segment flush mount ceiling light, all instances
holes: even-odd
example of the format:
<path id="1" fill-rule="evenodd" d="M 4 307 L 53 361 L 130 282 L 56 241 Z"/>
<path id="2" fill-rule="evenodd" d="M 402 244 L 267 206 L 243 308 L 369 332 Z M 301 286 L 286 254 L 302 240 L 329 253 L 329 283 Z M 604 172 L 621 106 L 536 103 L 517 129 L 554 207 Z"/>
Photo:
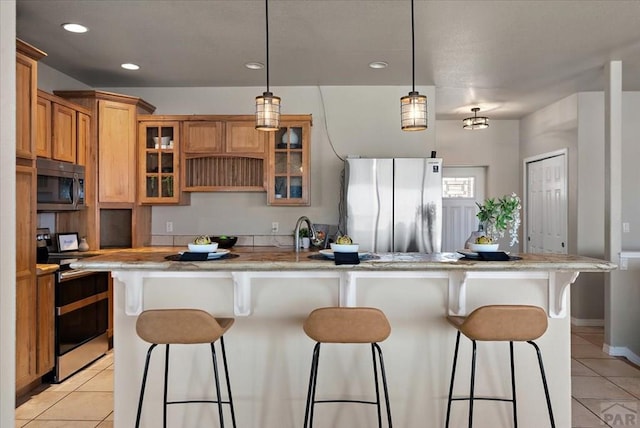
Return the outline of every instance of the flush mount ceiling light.
<path id="1" fill-rule="evenodd" d="M 139 70 L 140 67 L 138 65 L 131 63 L 123 63 L 122 65 L 121 63 L 121 68 L 128 70 Z"/>
<path id="2" fill-rule="evenodd" d="M 415 46 L 414 23 L 414 1 L 411 0 L 411 23 L 412 45 L 412 90 L 408 95 L 401 98 L 401 120 L 402 130 L 407 131 L 418 131 L 427 129 L 427 97 L 418 93 L 415 89 Z"/>
<path id="3" fill-rule="evenodd" d="M 376 61 L 375 62 L 371 62 L 368 66 L 373 69 L 383 69 L 387 67 L 388 65 L 388 63 L 383 61 Z"/>
<path id="4" fill-rule="evenodd" d="M 259 70 L 264 68 L 264 64 L 263 64 L 259 62 L 249 62 L 245 64 L 245 67 L 248 69 L 255 70 Z"/>
<path id="5" fill-rule="evenodd" d="M 471 109 L 475 116 L 466 118 L 463 121 L 463 129 L 469 130 L 484 129 L 489 128 L 488 117 L 477 116 L 477 112 L 481 109 L 477 107 Z"/>
<path id="6" fill-rule="evenodd" d="M 262 95 L 256 97 L 256 124 L 255 129 L 263 131 L 275 131 L 279 129 L 280 115 L 280 98 L 272 94 L 269 90 L 269 47 L 268 12 L 268 0 L 265 0 L 266 35 L 266 91 Z"/>
<path id="7" fill-rule="evenodd" d="M 75 33 L 84 33 L 88 31 L 88 28 L 80 24 L 74 23 L 65 23 L 61 25 L 66 31 L 67 31 Z"/>

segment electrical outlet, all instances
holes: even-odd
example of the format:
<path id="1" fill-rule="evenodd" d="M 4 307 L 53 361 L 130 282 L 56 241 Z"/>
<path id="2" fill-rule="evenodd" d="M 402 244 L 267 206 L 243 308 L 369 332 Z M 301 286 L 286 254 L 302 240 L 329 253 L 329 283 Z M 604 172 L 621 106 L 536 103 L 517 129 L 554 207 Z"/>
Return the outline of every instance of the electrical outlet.
<path id="1" fill-rule="evenodd" d="M 622 223 L 623 229 L 623 233 L 630 233 L 630 223 L 628 222 L 624 222 Z"/>
<path id="2" fill-rule="evenodd" d="M 279 223 L 277 222 L 272 222 L 271 228 L 271 232 L 273 233 L 277 233 L 279 230 Z"/>
<path id="3" fill-rule="evenodd" d="M 166 224 L 166 232 L 173 232 L 173 222 L 171 221 L 167 221 Z"/>

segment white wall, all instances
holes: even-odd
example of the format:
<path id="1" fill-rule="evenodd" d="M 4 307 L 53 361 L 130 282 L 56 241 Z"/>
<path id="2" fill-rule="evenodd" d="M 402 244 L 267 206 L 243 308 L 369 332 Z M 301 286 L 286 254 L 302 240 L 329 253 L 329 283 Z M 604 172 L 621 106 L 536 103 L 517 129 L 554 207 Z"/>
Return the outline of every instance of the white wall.
<path id="1" fill-rule="evenodd" d="M 568 219 L 568 253 L 603 258 L 604 246 L 604 193 L 604 118 L 603 95 L 591 94 L 574 94 L 529 115 L 521 121 L 521 155 L 523 159 L 561 149 L 567 149 Z M 601 323 L 604 318 L 604 275 L 595 273 L 593 274 L 583 273 L 578 278 L 571 292 L 572 316 L 576 322 L 589 323 Z M 584 208 L 591 205 L 590 211 Z"/>
<path id="2" fill-rule="evenodd" d="M 521 154 L 523 158 L 562 148 L 569 148 L 569 253 L 600 258 L 604 257 L 604 204 L 605 200 L 604 177 L 604 94 L 600 92 L 574 94 L 524 118 L 521 123 Z M 622 233 L 622 249 L 637 252 L 640 248 L 640 194 L 637 187 L 640 182 L 640 131 L 635 124 L 635 116 L 640 107 L 640 92 L 624 92 L 622 99 L 623 128 L 622 133 L 622 222 L 630 222 L 630 233 Z M 611 287 L 615 296 L 609 309 L 611 321 L 607 334 L 609 343 L 605 345 L 611 353 L 628 357 L 640 362 L 640 338 L 637 333 L 640 317 L 637 306 L 640 301 L 640 261 L 631 261 L 628 272 L 617 272 L 615 283 Z M 582 273 L 572 287 L 571 300 L 572 316 L 587 323 L 591 320 L 597 322 L 604 318 L 604 275 Z"/>
<path id="3" fill-rule="evenodd" d="M 91 87 L 56 70 L 41 62 L 38 63 L 38 88 L 52 94 L 54 90 L 75 90 L 92 89 Z"/>
<path id="4" fill-rule="evenodd" d="M 15 195 L 15 158 L 16 142 L 15 91 L 16 87 L 15 76 L 16 39 L 15 26 L 15 0 L 0 1 L 0 148 L 0 219 L 0 243 L 0 305 L 0 428 L 14 427 L 15 387 L 15 286 L 16 263 L 14 250 L 16 242 L 15 228 L 16 222 Z"/>
<path id="5" fill-rule="evenodd" d="M 630 232 L 621 234 L 622 251 L 640 251 L 640 193 L 638 189 L 640 182 L 640 130 L 637 126 L 635 117 L 640 109 L 640 92 L 624 92 L 622 99 L 622 189 L 621 216 L 622 222 L 630 222 Z M 610 295 L 611 308 L 609 340 L 608 346 L 613 354 L 627 356 L 640 365 L 640 336 L 637 329 L 640 324 L 640 312 L 637 307 L 640 300 L 640 260 L 631 260 L 627 271 L 621 271 L 611 276 Z"/>
<path id="6" fill-rule="evenodd" d="M 519 135 L 520 131 L 519 120 L 491 120 L 488 129 L 471 131 L 462 129 L 462 120 L 437 120 L 437 127 L 436 142 L 437 156 L 443 158 L 445 166 L 487 166 L 486 197 L 498 197 L 515 192 L 522 197 L 521 188 L 519 184 Z"/>

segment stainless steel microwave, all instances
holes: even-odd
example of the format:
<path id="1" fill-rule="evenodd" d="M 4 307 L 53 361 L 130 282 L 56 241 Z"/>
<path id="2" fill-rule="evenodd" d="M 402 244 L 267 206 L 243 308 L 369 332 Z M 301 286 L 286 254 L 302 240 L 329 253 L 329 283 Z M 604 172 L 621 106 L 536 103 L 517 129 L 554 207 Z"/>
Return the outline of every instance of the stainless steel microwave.
<path id="1" fill-rule="evenodd" d="M 76 165 L 71 163 L 39 158 L 36 162 L 37 176 L 37 211 L 57 211 L 80 210 L 85 208 L 84 186 L 85 180 L 85 168 L 81 165 Z"/>

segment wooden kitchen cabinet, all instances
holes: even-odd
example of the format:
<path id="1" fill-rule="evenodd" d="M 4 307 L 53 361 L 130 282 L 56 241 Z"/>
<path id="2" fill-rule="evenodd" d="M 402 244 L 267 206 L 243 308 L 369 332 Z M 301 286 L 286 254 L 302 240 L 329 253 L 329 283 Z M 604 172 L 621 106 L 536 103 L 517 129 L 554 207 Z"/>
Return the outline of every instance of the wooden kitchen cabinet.
<path id="1" fill-rule="evenodd" d="M 199 115 L 197 116 L 168 116 L 180 121 L 182 125 L 182 177 L 181 182 L 182 190 L 186 192 L 240 191 L 264 191 L 266 183 L 265 171 L 268 140 L 268 135 L 255 130 L 255 117 L 248 115 Z"/>
<path id="2" fill-rule="evenodd" d="M 36 257 L 36 242 L 34 238 L 36 227 L 36 171 L 34 167 L 21 165 L 16 165 L 16 248 L 15 252 L 16 260 L 16 391 L 20 390 L 26 387 L 37 378 L 36 356 L 35 351 L 37 342 L 36 333 Z"/>
<path id="3" fill-rule="evenodd" d="M 47 54 L 23 42 L 18 39 L 16 51 L 16 162 L 15 176 L 16 242 L 15 248 L 16 298 L 16 391 L 27 388 L 37 377 L 36 357 L 33 351 L 36 345 L 36 311 L 35 307 L 36 279 L 36 243 L 34 236 L 37 221 L 36 212 L 36 188 L 37 178 L 35 166 L 36 115 L 37 107 L 37 61 Z"/>
<path id="4" fill-rule="evenodd" d="M 87 142 L 90 137 L 90 130 L 91 113 L 88 109 L 41 90 L 38 89 L 36 121 L 36 156 L 85 165 Z"/>
<path id="5" fill-rule="evenodd" d="M 52 156 L 52 105 L 51 101 L 39 95 L 37 99 L 36 111 L 36 157 L 51 158 Z"/>
<path id="6" fill-rule="evenodd" d="M 52 104 L 52 158 L 57 160 L 75 163 L 76 159 L 77 124 L 76 111 L 66 106 L 55 103 Z"/>
<path id="7" fill-rule="evenodd" d="M 150 244 L 151 233 L 150 220 L 152 208 L 148 205 L 140 205 L 137 182 L 139 165 L 137 139 L 138 115 L 150 114 L 155 110 L 154 106 L 137 97 L 103 91 L 87 90 L 85 91 L 54 91 L 54 94 L 87 109 L 90 116 L 90 135 L 84 151 L 85 173 L 85 199 L 87 206 L 83 213 L 87 226 L 86 238 L 90 248 L 125 247 L 138 247 Z M 120 237 L 112 226 L 112 218 L 122 219 L 122 215 L 126 215 L 126 225 L 118 220 L 117 227 L 128 229 L 121 239 L 111 239 Z"/>
<path id="8" fill-rule="evenodd" d="M 269 205 L 294 206 L 310 206 L 310 185 L 309 181 L 310 173 L 310 138 L 311 116 L 306 116 L 295 119 L 291 117 L 283 118 L 279 130 L 271 134 L 268 172 L 267 199 Z"/>
<path id="9" fill-rule="evenodd" d="M 36 337 L 36 375 L 39 377 L 43 376 L 54 368 L 55 362 L 55 301 L 54 274 L 41 275 L 37 278 L 36 301 L 36 314 L 37 318 Z"/>
<path id="10" fill-rule="evenodd" d="M 184 144 L 183 149 L 184 153 L 190 153 L 221 154 L 224 150 L 223 132 L 224 126 L 224 122 L 217 120 L 205 120 L 199 121 L 184 121 L 183 126 Z"/>
<path id="11" fill-rule="evenodd" d="M 87 161 L 87 152 L 89 145 L 91 141 L 91 115 L 79 112 L 77 114 L 77 150 L 76 163 L 80 165 L 86 165 Z"/>
<path id="12" fill-rule="evenodd" d="M 104 100 L 98 100 L 99 129 L 100 141 L 98 147 L 98 202 L 136 203 L 136 196 L 135 189 L 137 165 L 136 159 L 136 109 L 134 105 Z"/>
<path id="13" fill-rule="evenodd" d="M 16 53 L 16 157 L 35 161 L 36 108 L 37 98 L 37 61 L 46 56 L 46 54 L 38 49 L 20 40 L 17 40 Z"/>
<path id="14" fill-rule="evenodd" d="M 176 121 L 165 122 L 161 121 L 139 121 L 139 128 L 138 142 L 140 150 L 139 154 L 141 165 L 138 181 L 139 187 L 140 202 L 144 204 L 179 204 L 185 202 L 180 189 L 180 123 Z"/>
<path id="15" fill-rule="evenodd" d="M 232 154 L 260 157 L 264 157 L 268 139 L 267 141 L 268 134 L 264 132 L 255 129 L 255 119 L 252 115 L 250 120 L 228 120 L 225 124 L 226 133 L 225 144 L 225 153 Z"/>

